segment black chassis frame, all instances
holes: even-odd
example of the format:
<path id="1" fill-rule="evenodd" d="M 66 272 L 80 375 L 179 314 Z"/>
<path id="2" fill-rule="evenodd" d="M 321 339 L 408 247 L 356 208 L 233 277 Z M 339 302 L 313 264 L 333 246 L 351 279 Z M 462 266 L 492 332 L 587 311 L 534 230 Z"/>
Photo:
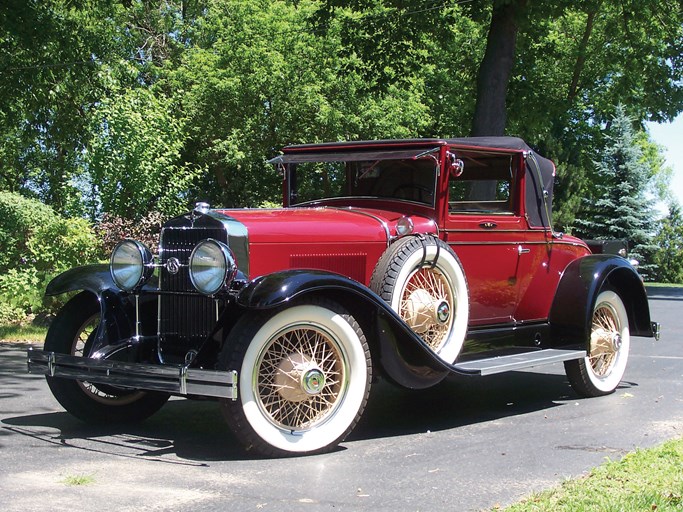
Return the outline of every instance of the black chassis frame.
<path id="1" fill-rule="evenodd" d="M 626 306 L 632 335 L 659 338 L 659 325 L 651 321 L 644 286 L 635 269 L 622 257 L 609 255 L 590 255 L 574 261 L 566 268 L 558 286 L 547 322 L 469 330 L 467 340 L 494 340 L 504 346 L 517 346 L 517 350 L 467 358 L 451 365 L 439 358 L 417 334 L 377 295 L 361 283 L 331 272 L 315 270 L 288 270 L 258 277 L 222 297 L 228 302 L 212 334 L 198 347 L 196 357 L 182 365 L 161 364 L 153 355 L 158 338 L 149 326 L 156 326 L 156 282 L 151 281 L 135 294 L 122 292 L 115 287 L 107 265 L 93 265 L 71 269 L 53 279 L 46 289 L 47 296 L 76 291 L 97 295 L 101 310 L 101 320 L 94 342 L 91 357 L 85 358 L 36 350 L 28 350 L 28 372 L 188 396 L 195 395 L 237 399 L 237 369 L 216 369 L 218 353 L 237 318 L 247 310 L 263 310 L 280 307 L 303 296 L 331 294 L 353 314 L 365 329 L 374 361 L 389 379 L 402 386 L 414 389 L 426 388 L 439 382 L 448 375 L 467 376 L 485 375 L 585 357 L 589 346 L 592 313 L 597 296 L 604 287 L 610 287 L 619 293 Z"/>

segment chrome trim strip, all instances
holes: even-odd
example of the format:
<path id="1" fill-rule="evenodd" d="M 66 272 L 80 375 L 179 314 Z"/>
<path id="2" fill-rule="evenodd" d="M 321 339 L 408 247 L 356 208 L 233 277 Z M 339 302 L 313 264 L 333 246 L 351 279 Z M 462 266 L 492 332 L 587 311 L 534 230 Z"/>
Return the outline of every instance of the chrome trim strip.
<path id="1" fill-rule="evenodd" d="M 237 371 L 222 371 L 197 369 L 186 366 L 168 366 L 94 359 L 30 349 L 27 352 L 28 373 L 43 374 L 51 376 L 111 385 L 128 388 L 165 392 L 174 394 L 207 396 L 237 400 L 238 394 L 238 378 Z"/>
<path id="2" fill-rule="evenodd" d="M 492 241 L 458 241 L 448 240 L 448 245 L 544 245 L 567 245 L 579 247 L 586 247 L 582 244 L 573 242 L 567 242 L 554 240 L 546 242 L 544 241 L 502 241 L 498 242 Z"/>
<path id="3" fill-rule="evenodd" d="M 483 228 L 477 229 L 445 229 L 441 231 L 448 233 L 477 233 L 486 232 L 487 234 L 498 233 L 528 233 L 531 231 L 527 229 L 499 229 L 495 228 L 491 229 Z M 545 231 L 533 231 L 538 233 L 542 233 Z M 546 230 L 547 233 L 550 234 L 550 230 Z"/>

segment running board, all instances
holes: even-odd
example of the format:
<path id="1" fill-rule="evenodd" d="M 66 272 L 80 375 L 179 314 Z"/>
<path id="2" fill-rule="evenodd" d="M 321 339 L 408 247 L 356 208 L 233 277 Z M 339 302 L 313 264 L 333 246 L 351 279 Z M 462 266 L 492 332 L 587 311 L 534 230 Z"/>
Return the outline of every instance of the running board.
<path id="1" fill-rule="evenodd" d="M 586 355 L 586 350 L 576 350 L 547 349 L 538 351 L 463 362 L 455 365 L 459 368 L 470 371 L 478 371 L 482 376 L 511 371 L 525 369 L 548 364 L 584 358 Z"/>

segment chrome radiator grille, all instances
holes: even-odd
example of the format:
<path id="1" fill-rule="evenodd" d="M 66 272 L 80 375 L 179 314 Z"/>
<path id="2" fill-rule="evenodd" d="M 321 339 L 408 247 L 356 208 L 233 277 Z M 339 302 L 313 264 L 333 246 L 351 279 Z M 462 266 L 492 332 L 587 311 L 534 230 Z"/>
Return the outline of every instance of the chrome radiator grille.
<path id="1" fill-rule="evenodd" d="M 183 355 L 210 334 L 216 322 L 217 308 L 214 300 L 197 293 L 191 283 L 187 265 L 191 252 L 198 242 L 208 238 L 212 238 L 227 243 L 227 232 L 222 228 L 165 228 L 161 235 L 160 263 L 164 264 L 171 258 L 177 258 L 182 265 L 178 273 L 172 275 L 165 267 L 161 267 L 159 282 L 160 289 L 163 293 L 159 296 L 159 321 L 158 328 L 163 352 Z"/>

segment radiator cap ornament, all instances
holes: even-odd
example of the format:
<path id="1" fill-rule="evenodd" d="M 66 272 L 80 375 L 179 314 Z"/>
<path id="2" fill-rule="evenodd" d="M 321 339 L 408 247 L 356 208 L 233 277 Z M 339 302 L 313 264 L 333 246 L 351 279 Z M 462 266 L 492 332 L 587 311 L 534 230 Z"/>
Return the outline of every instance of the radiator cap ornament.
<path id="1" fill-rule="evenodd" d="M 206 214 L 210 211 L 210 207 L 209 203 L 205 202 L 196 202 L 194 210 L 197 212 L 202 214 Z"/>

